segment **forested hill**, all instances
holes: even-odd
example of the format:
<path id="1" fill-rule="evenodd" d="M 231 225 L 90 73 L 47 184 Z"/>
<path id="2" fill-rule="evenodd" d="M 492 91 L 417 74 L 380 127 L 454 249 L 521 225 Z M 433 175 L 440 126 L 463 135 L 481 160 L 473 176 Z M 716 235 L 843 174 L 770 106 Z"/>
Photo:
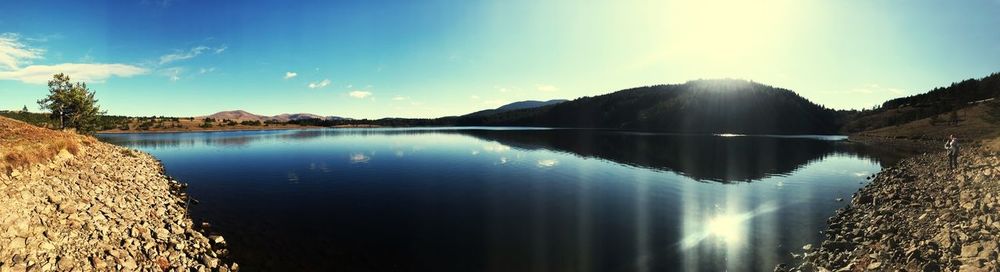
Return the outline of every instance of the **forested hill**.
<path id="1" fill-rule="evenodd" d="M 491 115 L 460 118 L 453 121 L 458 125 L 486 125 L 603 128 L 687 133 L 789 134 L 836 134 L 841 126 L 841 118 L 838 112 L 813 103 L 791 91 L 748 81 L 727 79 L 723 80 L 695 80 L 683 84 L 650 86 L 628 89 L 604 95 L 582 98 L 549 106 L 504 112 Z"/>
<path id="2" fill-rule="evenodd" d="M 865 131 L 904 124 L 910 122 L 955 111 L 988 99 L 1000 97 L 1000 73 L 994 73 L 980 79 L 969 79 L 954 83 L 947 87 L 939 87 L 925 93 L 891 100 L 887 101 L 877 108 L 860 112 L 845 125 L 843 131 L 848 132 L 856 132 Z"/>

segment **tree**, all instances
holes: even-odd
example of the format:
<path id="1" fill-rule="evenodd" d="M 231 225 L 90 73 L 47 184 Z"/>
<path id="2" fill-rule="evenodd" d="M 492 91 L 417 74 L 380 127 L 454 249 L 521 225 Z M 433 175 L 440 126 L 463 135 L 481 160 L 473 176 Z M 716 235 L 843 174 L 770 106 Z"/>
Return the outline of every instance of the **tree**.
<path id="1" fill-rule="evenodd" d="M 100 109 L 94 96 L 96 94 L 88 88 L 86 84 L 81 82 L 71 83 L 69 76 L 61 73 L 53 76 L 53 79 L 48 82 L 50 92 L 48 96 L 38 101 L 38 103 L 42 109 L 48 109 L 51 113 L 50 118 L 58 122 L 60 129 L 73 128 L 82 133 L 90 133 L 95 131 L 97 127 L 97 117 L 105 113 Z"/>
<path id="2" fill-rule="evenodd" d="M 28 111 L 27 107 L 25 106 L 27 105 L 24 105 L 21 111 L 22 112 L 27 113 Z"/>

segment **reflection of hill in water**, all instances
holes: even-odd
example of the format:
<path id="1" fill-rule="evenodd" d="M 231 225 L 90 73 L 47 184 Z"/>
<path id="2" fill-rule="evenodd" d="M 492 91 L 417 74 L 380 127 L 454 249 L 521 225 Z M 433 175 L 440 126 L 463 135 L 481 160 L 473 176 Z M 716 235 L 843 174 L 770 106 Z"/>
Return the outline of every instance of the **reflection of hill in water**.
<path id="1" fill-rule="evenodd" d="M 742 181 L 751 181 L 775 175 L 785 175 L 808 163 L 837 153 L 877 159 L 860 149 L 857 144 L 811 138 L 801 138 L 754 136 L 730 137 L 695 135 L 650 134 L 608 131 L 558 130 L 530 131 L 475 130 L 460 133 L 519 148 L 532 149 L 540 148 L 571 153 L 582 156 L 599 158 L 633 166 L 671 171 L 697 179 L 725 182 Z"/>
<path id="2" fill-rule="evenodd" d="M 143 134 L 101 135 L 102 140 L 117 144 L 143 148 L 158 148 L 202 145 L 215 146 L 244 146 L 260 140 L 300 141 L 323 137 L 382 135 L 449 134 L 470 136 L 526 150 L 545 149 L 574 154 L 580 156 L 598 158 L 632 166 L 671 171 L 697 179 L 723 182 L 750 181 L 777 175 L 785 175 L 806 164 L 834 154 L 845 154 L 877 160 L 884 165 L 893 162 L 891 155 L 872 147 L 840 141 L 823 140 L 811 138 L 753 136 L 729 137 L 698 135 L 652 134 L 613 131 L 560 129 L 548 130 L 432 129 L 326 129 L 322 130 L 304 130 L 260 132 L 218 133 Z"/>

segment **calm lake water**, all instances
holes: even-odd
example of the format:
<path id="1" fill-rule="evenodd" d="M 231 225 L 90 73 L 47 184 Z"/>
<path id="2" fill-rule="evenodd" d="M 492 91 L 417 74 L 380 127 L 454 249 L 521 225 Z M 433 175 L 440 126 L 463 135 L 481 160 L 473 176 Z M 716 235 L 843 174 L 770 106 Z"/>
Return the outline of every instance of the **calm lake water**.
<path id="1" fill-rule="evenodd" d="M 449 128 L 441 129 L 329 129 L 233 132 L 99 135 L 105 141 L 146 151 L 161 159 L 171 177 L 190 184 L 189 193 L 201 202 L 190 209 L 195 221 L 207 221 L 226 238 L 233 256 L 246 271 L 674 271 L 772 271 L 776 264 L 790 261 L 790 252 L 807 243 L 820 243 L 826 219 L 846 203 L 868 176 L 880 170 L 883 159 L 838 137 L 798 137 L 679 135 L 582 130 L 497 128 Z"/>

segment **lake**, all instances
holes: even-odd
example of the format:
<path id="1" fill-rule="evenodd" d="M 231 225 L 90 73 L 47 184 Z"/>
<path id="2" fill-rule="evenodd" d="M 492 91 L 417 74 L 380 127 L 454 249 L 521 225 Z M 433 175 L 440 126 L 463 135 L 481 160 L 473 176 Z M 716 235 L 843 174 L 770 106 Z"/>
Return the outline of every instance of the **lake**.
<path id="1" fill-rule="evenodd" d="M 772 271 L 776 264 L 791 261 L 791 251 L 800 251 L 804 244 L 821 242 L 826 219 L 849 202 L 851 195 L 890 160 L 837 136 L 680 135 L 597 130 L 505 128 L 424 128 L 416 129 L 310 129 L 304 130 L 98 135 L 101 140 L 150 152 L 162 161 L 169 175 L 190 185 L 187 192 L 201 203 L 190 207 L 193 220 L 211 222 L 213 230 L 225 236 L 233 258 L 247 271 L 582 271 Z"/>

